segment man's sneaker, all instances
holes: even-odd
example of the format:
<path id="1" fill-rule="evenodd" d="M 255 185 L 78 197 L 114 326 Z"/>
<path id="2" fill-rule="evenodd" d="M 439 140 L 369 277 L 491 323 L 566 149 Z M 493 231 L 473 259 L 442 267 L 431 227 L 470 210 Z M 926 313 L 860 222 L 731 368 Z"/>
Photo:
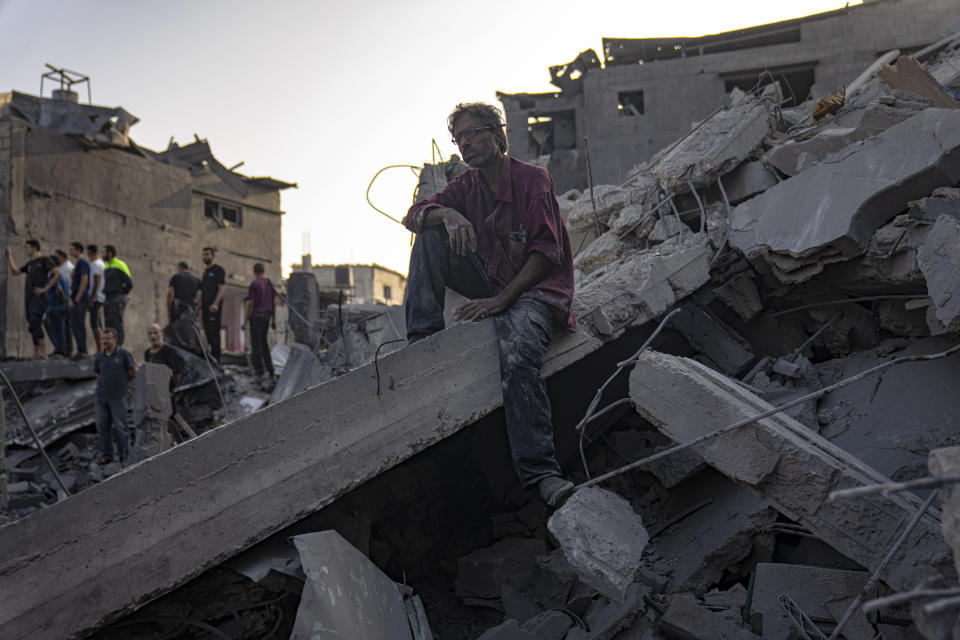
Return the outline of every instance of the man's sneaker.
<path id="1" fill-rule="evenodd" d="M 558 476 L 549 476 L 540 480 L 538 484 L 538 489 L 541 497 L 549 507 L 557 507 L 571 493 L 574 487 L 573 483 Z"/>

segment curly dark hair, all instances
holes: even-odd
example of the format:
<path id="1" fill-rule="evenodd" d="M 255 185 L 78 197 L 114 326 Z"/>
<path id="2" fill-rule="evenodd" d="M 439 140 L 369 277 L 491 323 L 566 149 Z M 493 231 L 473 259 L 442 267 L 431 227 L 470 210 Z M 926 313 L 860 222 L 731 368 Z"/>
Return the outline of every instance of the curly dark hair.
<path id="1" fill-rule="evenodd" d="M 457 119 L 463 115 L 470 115 L 477 119 L 485 126 L 493 127 L 493 131 L 500 153 L 507 153 L 509 148 L 504 128 L 506 124 L 503 120 L 502 113 L 497 107 L 486 103 L 474 102 L 472 103 L 458 103 L 447 119 L 448 129 L 452 136 Z"/>

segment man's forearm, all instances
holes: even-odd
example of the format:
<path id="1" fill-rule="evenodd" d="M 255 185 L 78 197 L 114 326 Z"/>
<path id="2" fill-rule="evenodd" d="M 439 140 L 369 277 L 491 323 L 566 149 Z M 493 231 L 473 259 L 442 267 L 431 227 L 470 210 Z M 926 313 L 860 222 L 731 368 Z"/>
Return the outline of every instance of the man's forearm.
<path id="1" fill-rule="evenodd" d="M 54 268 L 52 271 L 52 275 L 49 282 L 42 288 L 42 292 L 46 293 L 48 291 L 52 288 L 54 284 L 58 281 L 60 277 L 60 273 L 58 268 Z"/>
<path id="2" fill-rule="evenodd" d="M 538 252 L 533 252 L 529 256 L 520 271 L 503 289 L 500 295 L 511 304 L 525 292 L 539 284 L 556 266 L 545 256 Z"/>
<path id="3" fill-rule="evenodd" d="M 220 284 L 222 285 L 218 285 L 218 291 L 215 299 L 212 305 L 219 307 L 224 295 L 225 285 Z"/>

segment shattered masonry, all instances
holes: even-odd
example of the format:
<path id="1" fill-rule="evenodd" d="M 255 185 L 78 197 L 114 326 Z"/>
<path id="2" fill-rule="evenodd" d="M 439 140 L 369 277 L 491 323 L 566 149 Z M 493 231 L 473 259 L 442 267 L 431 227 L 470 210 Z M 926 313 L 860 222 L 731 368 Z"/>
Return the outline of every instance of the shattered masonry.
<path id="1" fill-rule="evenodd" d="M 240 636 L 343 637 L 598 640 L 828 637 L 833 632 L 848 639 L 953 637 L 960 611 L 941 596 L 958 588 L 960 556 L 957 504 L 960 355 L 960 282 L 956 246 L 960 225 L 960 102 L 960 22 L 912 55 L 883 55 L 845 71 L 842 107 L 814 122 L 815 96 L 795 106 L 778 78 L 751 91 L 734 89 L 716 112 L 669 141 L 645 163 L 590 191 L 568 191 L 558 198 L 576 248 L 578 333 L 556 336 L 544 368 L 554 403 L 558 453 L 566 475 L 579 484 L 611 472 L 600 487 L 583 487 L 553 516 L 538 499 L 519 490 L 505 451 L 494 333 L 489 323 L 461 324 L 407 347 L 399 308 L 327 304 L 311 273 L 295 273 L 289 284 L 294 339 L 269 406 L 159 454 L 71 497 L 0 528 L 0 615 L 11 638 L 80 636 L 114 639 L 148 628 L 159 637 L 202 637 L 185 626 L 150 627 L 163 616 L 202 621 Z M 599 61 L 585 54 L 550 71 L 567 93 L 573 71 L 581 71 L 585 91 Z M 832 14 L 741 33 L 774 38 L 845 16 Z M 582 432 L 576 432 L 592 395 L 620 364 L 623 370 Z M 606 41 L 620 61 L 654 55 L 648 41 Z M 880 1 L 849 9 L 849 17 L 917 5 Z M 164 405 L 144 389 L 141 418 L 148 423 Z M 105 538 L 117 542 L 109 558 L 90 564 Z M 664 330 L 635 361 L 630 359 L 665 317 Z M 951 6 L 938 17 L 942 27 L 960 20 Z M 718 36 L 697 43 L 706 49 L 726 42 Z M 759 420 L 751 419 L 788 403 L 794 406 Z M 624 466 L 653 456 L 658 459 L 625 472 Z M 714 432 L 737 422 L 746 424 L 722 436 Z M 849 381 L 896 358 L 900 363 Z M 940 500 L 921 513 L 931 489 Z M 860 490 L 832 500 L 831 491 Z M 21 382 L 41 374 L 21 369 Z"/>

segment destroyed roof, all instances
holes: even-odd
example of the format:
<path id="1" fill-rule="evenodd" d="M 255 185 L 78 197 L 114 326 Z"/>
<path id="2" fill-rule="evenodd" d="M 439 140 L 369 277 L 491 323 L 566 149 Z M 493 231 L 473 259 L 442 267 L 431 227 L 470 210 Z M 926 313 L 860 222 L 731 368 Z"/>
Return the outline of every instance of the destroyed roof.
<path id="1" fill-rule="evenodd" d="M 182 146 L 172 141 L 165 151 L 156 153 L 154 156 L 158 161 L 188 169 L 192 174 L 208 168 L 228 186 L 243 197 L 247 197 L 248 191 L 247 185 L 252 184 L 279 191 L 284 189 L 297 187 L 297 183 L 290 183 L 267 177 L 249 177 L 227 168 L 215 158 L 207 141 L 198 137 L 195 142 Z"/>
<path id="2" fill-rule="evenodd" d="M 698 55 L 703 55 L 800 41 L 801 23 L 824 18 L 852 9 L 846 6 L 840 9 L 784 21 L 698 37 L 630 38 L 603 38 L 604 60 L 606 65 L 626 65 Z"/>
<path id="3" fill-rule="evenodd" d="M 38 97 L 14 91 L 0 95 L 0 107 L 7 106 L 12 114 L 27 121 L 31 124 L 55 130 L 65 134 L 82 136 L 103 145 L 124 148 L 135 147 L 129 137 L 129 128 L 140 120 L 120 107 L 113 108 L 91 105 L 85 105 L 67 101 Z"/>

